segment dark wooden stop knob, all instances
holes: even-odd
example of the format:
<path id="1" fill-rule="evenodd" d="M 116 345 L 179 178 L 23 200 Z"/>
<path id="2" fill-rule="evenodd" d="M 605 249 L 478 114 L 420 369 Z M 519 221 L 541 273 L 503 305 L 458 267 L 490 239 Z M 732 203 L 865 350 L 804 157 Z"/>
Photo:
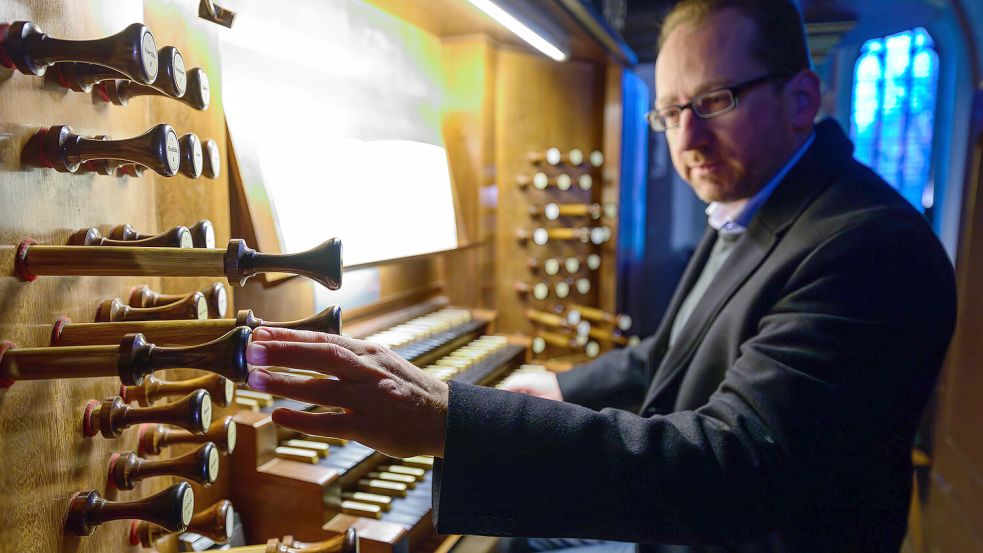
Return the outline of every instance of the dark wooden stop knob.
<path id="1" fill-rule="evenodd" d="M 225 544 L 231 539 L 234 526 L 234 510 L 230 501 L 226 500 L 220 500 L 204 510 L 194 514 L 186 530 L 206 537 L 218 544 Z M 131 524 L 130 545 L 140 545 L 145 548 L 150 548 L 159 539 L 173 533 L 161 527 L 144 521 L 135 521 Z"/>
<path id="2" fill-rule="evenodd" d="M 159 124 L 140 135 L 129 139 L 111 140 L 102 140 L 83 137 L 73 132 L 68 125 L 60 125 L 41 130 L 30 139 L 25 146 L 22 157 L 25 164 L 39 167 L 52 168 L 60 172 L 73 173 L 79 170 L 81 164 L 91 160 L 112 160 L 139 164 L 147 167 L 164 176 L 173 176 L 180 170 L 181 154 L 178 137 L 171 125 Z"/>
<path id="3" fill-rule="evenodd" d="M 212 408 L 211 399 L 207 392 L 199 389 L 174 402 L 162 405 L 142 408 L 129 406 L 118 396 L 100 402 L 92 400 L 87 404 L 83 414 L 83 434 L 87 437 L 93 437 L 97 432 L 110 439 L 119 437 L 125 429 L 135 425 L 146 423 L 165 424 L 177 426 L 196 434 L 203 434 L 211 424 Z"/>
<path id="4" fill-rule="evenodd" d="M 94 86 L 102 82 L 112 80 L 129 79 L 129 77 L 112 68 L 90 63 L 59 62 L 53 65 L 47 72 L 45 76 L 46 80 L 75 91 L 87 93 L 91 91 Z M 166 46 L 158 51 L 158 71 L 156 79 L 149 86 L 157 89 L 169 96 L 177 97 L 184 94 L 187 80 L 183 57 L 175 46 Z"/>
<path id="5" fill-rule="evenodd" d="M 128 79 L 145 84 L 153 83 L 158 74 L 159 61 L 156 43 L 152 34 L 143 24 L 133 23 L 115 35 L 95 40 L 68 40 L 54 38 L 46 34 L 33 22 L 19 21 L 0 25 L 0 61 L 8 68 L 16 68 L 24 74 L 40 76 L 44 74 L 48 66 L 58 62 L 81 62 L 95 64 L 116 70 Z"/>
<path id="6" fill-rule="evenodd" d="M 163 320 L 204 320 L 208 318 L 208 306 L 204 295 L 200 292 L 193 292 L 184 298 L 175 302 L 154 307 L 138 308 L 127 305 L 117 298 L 100 302 L 95 318 L 95 322 L 136 321 Z"/>
<path id="7" fill-rule="evenodd" d="M 152 496 L 133 502 L 115 502 L 106 500 L 95 490 L 77 493 L 71 498 L 65 523 L 65 534 L 80 536 L 90 536 L 95 528 L 104 523 L 116 520 L 133 519 L 146 521 L 160 526 L 172 532 L 181 532 L 185 530 L 193 517 L 194 509 L 194 494 L 188 482 L 180 482 Z"/>
<path id="8" fill-rule="evenodd" d="M 189 444 L 198 444 L 208 442 L 214 443 L 221 451 L 227 454 L 233 453 L 235 449 L 237 434 L 236 426 L 231 416 L 227 416 L 212 423 L 204 434 L 195 434 L 182 430 L 175 429 L 162 425 L 143 424 L 138 428 L 138 453 L 143 456 L 158 455 L 163 449 L 172 445 Z"/>
<path id="9" fill-rule="evenodd" d="M 179 138 L 179 143 L 181 150 L 181 155 L 180 172 L 187 177 L 195 179 L 199 178 L 202 174 L 204 162 L 202 144 L 196 134 L 188 133 Z"/>
<path id="10" fill-rule="evenodd" d="M 194 109 L 202 111 L 208 108 L 210 101 L 210 90 L 209 83 L 206 73 L 200 68 L 192 68 L 186 72 L 186 89 L 184 94 L 180 96 L 169 94 L 157 87 L 142 85 L 135 82 L 124 80 L 105 80 L 99 84 L 99 91 L 109 101 L 117 105 L 124 106 L 134 97 L 143 96 L 161 96 L 172 97 Z"/>
<path id="11" fill-rule="evenodd" d="M 68 244 L 78 246 L 124 246 L 159 247 L 190 248 L 194 246 L 192 233 L 187 227 L 177 226 L 156 235 L 141 235 L 140 239 L 128 240 L 114 238 L 112 232 L 108 238 L 102 235 L 97 228 L 85 228 L 73 233 L 69 240 Z"/>
<path id="12" fill-rule="evenodd" d="M 214 248 L 216 244 L 214 226 L 208 219 L 203 219 L 186 228 L 190 235 L 192 246 L 198 248 Z M 137 231 L 129 224 L 114 226 L 108 238 L 122 242 L 114 245 L 133 246 L 139 246 L 142 242 L 156 236 Z M 183 227 L 177 227 L 164 232 L 175 232 L 175 229 Z M 172 245 L 169 247 L 189 247 L 191 246 Z"/>
<path id="13" fill-rule="evenodd" d="M 158 307 L 184 301 L 196 292 L 181 294 L 166 294 L 155 291 L 145 285 L 140 285 L 132 289 L 128 302 L 130 306 L 141 308 Z M 215 282 L 198 291 L 204 295 L 208 311 L 208 318 L 221 318 L 226 315 L 228 306 L 228 296 L 224 285 L 219 282 Z"/>
<path id="14" fill-rule="evenodd" d="M 140 386 L 121 386 L 120 396 L 127 403 L 135 401 L 142 406 L 150 406 L 158 400 L 164 398 L 183 396 L 197 389 L 205 389 L 210 395 L 214 403 L 220 406 L 228 406 L 233 402 L 235 387 L 231 380 L 216 374 L 208 374 L 199 377 L 177 381 L 166 381 L 157 379 L 154 375 L 147 376 Z"/>
<path id="15" fill-rule="evenodd" d="M 208 487 L 218 479 L 220 464 L 218 449 L 209 441 L 195 449 L 180 456 L 161 460 L 149 460 L 141 458 L 134 451 L 120 454 L 113 454 L 109 464 L 109 482 L 119 490 L 133 490 L 138 482 L 148 478 L 166 476 L 174 476 L 186 479 Z"/>

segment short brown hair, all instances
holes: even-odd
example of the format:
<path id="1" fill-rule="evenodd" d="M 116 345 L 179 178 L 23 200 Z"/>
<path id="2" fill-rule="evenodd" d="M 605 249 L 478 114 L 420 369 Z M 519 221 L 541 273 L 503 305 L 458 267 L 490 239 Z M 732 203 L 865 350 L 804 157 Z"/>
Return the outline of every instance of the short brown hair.
<path id="1" fill-rule="evenodd" d="M 806 40 L 803 20 L 800 11 L 791 0 L 681 0 L 669 12 L 662 25 L 659 45 L 660 49 L 671 32 L 680 25 L 686 23 L 699 23 L 709 15 L 728 9 L 735 9 L 752 21 L 757 28 L 757 35 L 752 42 L 750 55 L 765 66 L 774 75 L 791 76 L 802 70 L 811 68 L 811 58 Z"/>

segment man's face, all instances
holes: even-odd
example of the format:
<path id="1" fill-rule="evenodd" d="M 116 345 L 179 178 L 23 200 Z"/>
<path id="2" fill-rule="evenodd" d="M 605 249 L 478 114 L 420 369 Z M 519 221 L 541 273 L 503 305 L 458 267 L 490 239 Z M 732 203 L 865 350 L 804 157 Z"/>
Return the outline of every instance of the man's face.
<path id="1" fill-rule="evenodd" d="M 666 131 L 672 161 L 677 171 L 704 202 L 729 202 L 753 196 L 781 167 L 794 150 L 793 129 L 786 119 L 785 94 L 775 91 L 775 81 L 770 81 L 746 90 L 738 96 L 736 109 L 712 119 L 699 119 L 690 108 L 681 113 L 679 125 Z M 767 74 L 767 68 L 750 57 L 750 44 L 757 31 L 754 23 L 736 11 L 727 10 L 709 15 L 697 24 L 683 23 L 671 32 L 659 54 L 656 66 L 657 108 L 687 103 L 693 96 L 716 88 L 733 86 Z"/>

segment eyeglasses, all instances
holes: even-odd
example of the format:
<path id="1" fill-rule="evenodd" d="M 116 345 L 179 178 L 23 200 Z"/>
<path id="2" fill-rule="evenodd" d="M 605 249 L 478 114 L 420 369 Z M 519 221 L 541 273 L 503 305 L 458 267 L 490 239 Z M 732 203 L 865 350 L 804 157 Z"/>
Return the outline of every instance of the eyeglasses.
<path id="1" fill-rule="evenodd" d="M 660 132 L 677 127 L 680 123 L 682 112 L 687 109 L 691 109 L 695 115 L 702 119 L 708 119 L 720 116 L 733 110 L 737 107 L 737 99 L 740 94 L 762 83 L 772 80 L 786 78 L 780 75 L 768 74 L 733 86 L 715 89 L 704 92 L 694 97 L 684 105 L 672 105 L 652 110 L 646 113 L 645 116 L 653 131 Z"/>

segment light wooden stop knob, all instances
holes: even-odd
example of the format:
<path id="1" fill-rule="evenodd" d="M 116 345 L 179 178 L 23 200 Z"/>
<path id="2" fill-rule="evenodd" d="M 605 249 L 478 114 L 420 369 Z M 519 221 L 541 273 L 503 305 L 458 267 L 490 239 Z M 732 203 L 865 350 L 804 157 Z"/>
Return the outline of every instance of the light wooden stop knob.
<path id="1" fill-rule="evenodd" d="M 203 390 L 197 390 L 174 402 L 158 406 L 142 408 L 126 405 L 120 397 L 107 398 L 101 402 L 90 400 L 83 411 L 82 431 L 85 436 L 90 438 L 100 432 L 105 438 L 118 438 L 124 430 L 132 426 L 145 423 L 162 424 L 177 426 L 196 434 L 203 434 L 211 424 L 212 408 L 210 396 Z"/>
<path id="2" fill-rule="evenodd" d="M 309 278 L 332 290 L 340 289 L 342 274 L 342 245 L 339 239 L 333 238 L 308 251 L 291 254 L 264 254 L 249 248 L 243 240 L 232 239 L 225 250 L 212 249 L 64 246 L 39 245 L 31 240 L 22 241 L 15 255 L 15 270 L 22 279 L 30 281 L 42 275 L 135 276 L 225 276 L 232 285 L 241 286 L 254 274 L 269 272 L 291 273 Z"/>
<path id="3" fill-rule="evenodd" d="M 155 524 L 174 532 L 181 532 L 186 529 L 192 518 L 194 511 L 194 494 L 188 482 L 180 482 L 154 495 L 141 500 L 130 502 L 117 502 L 105 500 L 96 490 L 77 493 L 71 498 L 65 523 L 65 534 L 80 536 L 90 536 L 96 527 L 109 521 L 130 519 L 141 520 Z"/>
<path id="4" fill-rule="evenodd" d="M 194 434 L 184 430 L 173 429 L 163 425 L 145 424 L 141 425 L 138 430 L 138 453 L 143 456 L 158 455 L 163 449 L 172 445 L 189 444 L 198 444 L 208 442 L 214 443 L 223 453 L 230 454 L 234 452 L 237 437 L 235 424 L 231 416 L 227 416 L 212 423 L 204 434 Z"/>
<path id="5" fill-rule="evenodd" d="M 218 544 L 225 544 L 231 539 L 234 528 L 234 510 L 230 501 L 222 499 L 206 509 L 194 514 L 185 531 L 195 533 L 206 537 Z M 145 548 L 151 548 L 157 540 L 173 533 L 166 529 L 146 521 L 133 521 L 131 525 L 130 540 L 130 545 L 140 545 Z"/>
<path id="6" fill-rule="evenodd" d="M 0 24 L 0 61 L 8 68 L 16 68 L 24 74 L 42 76 L 49 66 L 58 62 L 82 62 L 95 64 L 116 70 L 127 78 L 140 83 L 150 84 L 157 78 L 159 63 L 156 42 L 147 27 L 139 23 L 133 23 L 118 33 L 104 38 L 91 40 L 72 40 L 58 39 L 45 34 L 34 22 L 19 21 L 8 24 Z"/>

